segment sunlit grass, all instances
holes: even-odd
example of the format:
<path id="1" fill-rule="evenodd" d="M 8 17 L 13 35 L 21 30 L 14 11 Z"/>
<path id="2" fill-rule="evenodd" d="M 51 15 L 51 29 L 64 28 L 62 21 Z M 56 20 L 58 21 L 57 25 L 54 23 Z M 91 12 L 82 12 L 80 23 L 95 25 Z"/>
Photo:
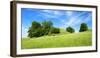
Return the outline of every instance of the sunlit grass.
<path id="1" fill-rule="evenodd" d="M 22 40 L 22 44 L 21 45 L 22 49 L 27 49 L 40 48 L 51 48 L 64 47 L 71 47 L 84 46 L 91 46 L 92 44 L 92 32 L 90 31 L 85 31 L 87 32 L 73 33 L 67 33 L 61 34 L 63 33 L 57 34 L 44 36 L 35 38 L 23 38 Z"/>

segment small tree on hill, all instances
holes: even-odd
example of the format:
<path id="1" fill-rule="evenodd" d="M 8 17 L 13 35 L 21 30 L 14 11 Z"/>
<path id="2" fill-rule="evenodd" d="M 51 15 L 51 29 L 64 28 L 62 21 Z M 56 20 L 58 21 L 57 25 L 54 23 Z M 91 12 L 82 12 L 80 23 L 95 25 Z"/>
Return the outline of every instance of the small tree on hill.
<path id="1" fill-rule="evenodd" d="M 53 34 L 57 34 L 60 33 L 60 29 L 58 28 L 52 27 L 50 31 L 52 35 Z"/>
<path id="2" fill-rule="evenodd" d="M 86 23 L 82 23 L 80 27 L 80 28 L 79 32 L 83 32 L 88 30 L 88 27 Z"/>
<path id="3" fill-rule="evenodd" d="M 67 27 L 66 30 L 67 32 L 74 33 L 76 31 L 71 27 Z"/>

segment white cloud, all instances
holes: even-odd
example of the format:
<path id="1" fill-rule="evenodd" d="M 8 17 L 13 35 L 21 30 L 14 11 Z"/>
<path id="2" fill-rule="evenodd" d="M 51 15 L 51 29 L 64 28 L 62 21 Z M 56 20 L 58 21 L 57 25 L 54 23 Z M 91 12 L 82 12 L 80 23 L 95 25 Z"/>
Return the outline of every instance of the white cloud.
<path id="1" fill-rule="evenodd" d="M 73 11 L 66 11 L 66 13 L 69 17 L 70 16 L 73 14 Z"/>
<path id="2" fill-rule="evenodd" d="M 41 10 L 43 13 L 40 14 L 42 15 L 46 18 L 57 18 L 65 14 L 61 11 L 53 10 Z"/>
<path id="3" fill-rule="evenodd" d="M 62 23 L 62 27 L 61 25 L 60 28 L 65 28 L 69 26 L 74 26 L 79 25 L 83 22 L 88 22 L 90 20 L 88 18 L 89 16 L 85 18 L 80 18 L 81 16 L 85 14 L 85 12 L 80 13 L 77 15 L 73 15 L 73 11 L 69 11 L 63 12 L 58 11 L 54 10 L 56 11 L 52 10 L 42 10 L 44 13 L 45 11 L 44 16 L 44 17 L 48 19 L 49 18 L 57 18 L 61 16 L 61 15 L 65 15 L 71 18 L 64 20 L 63 19 L 59 21 L 63 22 Z M 47 13 L 47 14 L 46 15 L 46 13 Z"/>
<path id="4" fill-rule="evenodd" d="M 76 26 L 78 24 L 90 22 L 89 21 L 93 19 L 90 19 L 91 15 L 89 14 L 87 17 L 80 19 L 77 21 Z"/>
<path id="5" fill-rule="evenodd" d="M 65 20 L 61 20 L 61 22 L 64 24 L 60 27 L 63 28 L 65 28 L 69 26 L 74 27 L 81 24 L 81 23 L 85 22 L 85 23 L 90 21 L 92 19 L 89 19 L 91 15 L 90 14 L 86 17 L 85 18 L 81 18 L 79 17 L 85 14 L 84 12 L 82 13 L 81 13 L 75 16 L 71 16 L 71 18 Z M 71 14 L 70 13 L 70 15 L 71 15 Z"/>
<path id="6" fill-rule="evenodd" d="M 67 23 L 66 26 L 73 26 L 81 23 L 82 22 L 84 21 L 81 19 L 80 20 L 80 16 L 84 14 L 84 13 L 85 12 L 81 13 L 75 16 L 72 16 Z"/>
<path id="7" fill-rule="evenodd" d="M 43 9 L 45 10 L 41 10 L 41 11 L 49 13 L 50 11 L 51 10 Z"/>
<path id="8" fill-rule="evenodd" d="M 89 14 L 85 19 L 84 22 L 89 22 L 89 21 L 93 19 L 91 18 L 90 20 L 90 17 L 93 17 Z"/>
<path id="9" fill-rule="evenodd" d="M 75 24 L 75 23 L 77 20 L 77 19 L 73 17 L 74 18 L 72 18 L 67 22 L 67 26 L 69 26 Z"/>
<path id="10" fill-rule="evenodd" d="M 54 10 L 40 10 L 46 13 L 56 15 L 60 15 L 62 13 L 60 11 Z"/>
<path id="11" fill-rule="evenodd" d="M 67 18 L 66 20 L 60 19 L 59 18 L 64 15 L 67 16 L 67 12 L 66 14 L 67 11 L 63 11 L 53 10 L 40 10 L 43 11 L 42 15 L 46 18 L 45 19 L 49 20 L 47 19 L 50 18 L 48 19 L 53 18 L 57 19 L 62 22 L 62 26 L 59 27 L 64 28 L 64 25 L 66 28 L 66 24 Z M 69 15 L 71 15 L 71 12 L 68 12 Z"/>
<path id="12" fill-rule="evenodd" d="M 59 11 L 53 11 L 53 14 L 56 15 L 60 16 L 64 14 L 63 12 Z"/>

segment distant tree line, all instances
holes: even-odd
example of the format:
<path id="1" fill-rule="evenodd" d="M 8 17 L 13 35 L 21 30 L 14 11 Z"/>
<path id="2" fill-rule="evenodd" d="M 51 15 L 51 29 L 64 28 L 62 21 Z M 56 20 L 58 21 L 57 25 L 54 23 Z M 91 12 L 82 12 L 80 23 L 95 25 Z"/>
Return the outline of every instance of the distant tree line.
<path id="1" fill-rule="evenodd" d="M 39 37 L 45 35 L 58 34 L 60 33 L 60 29 L 53 26 L 53 23 L 50 21 L 44 21 L 41 23 L 34 21 L 33 21 L 30 28 L 29 27 L 28 33 L 28 37 L 32 38 L 33 37 Z M 83 23 L 82 23 L 80 27 L 79 33 L 80 32 L 87 31 L 88 29 L 88 28 L 87 24 Z M 67 32 L 74 33 L 75 32 L 74 28 L 70 27 L 67 27 L 66 30 Z"/>

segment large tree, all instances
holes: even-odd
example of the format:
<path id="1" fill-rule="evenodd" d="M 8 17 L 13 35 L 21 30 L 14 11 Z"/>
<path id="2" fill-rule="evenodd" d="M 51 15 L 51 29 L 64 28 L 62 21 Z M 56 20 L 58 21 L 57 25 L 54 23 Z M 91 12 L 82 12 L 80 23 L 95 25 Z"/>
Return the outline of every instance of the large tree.
<path id="1" fill-rule="evenodd" d="M 86 23 L 81 23 L 80 29 L 79 32 L 87 31 L 88 29 L 88 27 Z"/>
<path id="2" fill-rule="evenodd" d="M 41 24 L 35 21 L 33 21 L 31 26 L 28 31 L 28 37 L 32 38 L 33 37 L 37 37 L 42 35 L 39 33 L 43 32 L 39 29 L 41 29 Z"/>
<path id="3" fill-rule="evenodd" d="M 49 34 L 52 27 L 53 27 L 53 23 L 50 21 L 43 21 L 42 24 L 42 28 L 44 31 L 44 35 L 45 35 Z"/>
<path id="4" fill-rule="evenodd" d="M 67 27 L 66 30 L 67 32 L 74 33 L 76 31 L 71 27 Z"/>

